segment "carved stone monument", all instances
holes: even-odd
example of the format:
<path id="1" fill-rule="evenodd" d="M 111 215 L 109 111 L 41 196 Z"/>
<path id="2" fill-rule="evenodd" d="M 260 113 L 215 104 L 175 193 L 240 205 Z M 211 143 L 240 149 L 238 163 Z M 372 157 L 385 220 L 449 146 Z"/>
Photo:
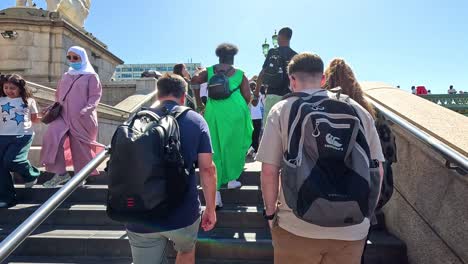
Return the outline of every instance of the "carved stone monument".
<path id="1" fill-rule="evenodd" d="M 34 5 L 32 0 L 16 0 L 16 6 L 21 7 L 27 7 L 25 6 L 29 5 L 29 7 L 33 7 Z"/>
<path id="2" fill-rule="evenodd" d="M 68 68 L 66 57 L 66 53 L 69 47 L 77 45 L 86 49 L 90 60 L 102 81 L 110 81 L 116 66 L 124 62 L 108 50 L 106 45 L 100 41 L 90 33 L 84 30 L 82 26 L 89 12 L 91 0 L 47 0 L 48 6 L 52 11 L 31 7 L 34 3 L 29 0 L 17 0 L 18 7 L 0 10 L 0 73 L 18 73 L 24 76 L 27 80 L 43 84 L 56 82 Z M 29 7 L 25 7 L 27 3 Z"/>
<path id="3" fill-rule="evenodd" d="M 46 0 L 47 6 L 47 10 L 53 12 L 60 12 L 63 16 L 66 19 L 73 24 L 79 27 L 84 27 L 84 22 L 89 14 L 91 4 L 91 0 Z M 33 8 L 35 5 L 32 0 L 16 0 L 16 7 L 24 7 L 28 6 Z"/>

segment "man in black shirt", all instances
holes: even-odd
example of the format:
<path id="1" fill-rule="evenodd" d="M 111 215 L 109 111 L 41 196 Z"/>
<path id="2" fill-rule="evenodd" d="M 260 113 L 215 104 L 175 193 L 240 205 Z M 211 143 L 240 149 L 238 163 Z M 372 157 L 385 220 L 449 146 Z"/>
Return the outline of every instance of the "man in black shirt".
<path id="1" fill-rule="evenodd" d="M 294 50 L 290 48 L 290 42 L 292 35 L 292 31 L 290 28 L 286 27 L 280 30 L 278 34 L 278 43 L 279 47 L 270 49 L 268 53 L 257 81 L 257 85 L 254 94 L 254 101 L 258 100 L 260 89 L 263 83 L 266 87 L 266 96 L 264 108 L 264 116 L 263 120 L 265 121 L 268 114 L 272 106 L 281 100 L 283 96 L 290 92 L 289 85 L 289 79 L 286 70 L 288 64 L 292 57 L 297 54 Z"/>

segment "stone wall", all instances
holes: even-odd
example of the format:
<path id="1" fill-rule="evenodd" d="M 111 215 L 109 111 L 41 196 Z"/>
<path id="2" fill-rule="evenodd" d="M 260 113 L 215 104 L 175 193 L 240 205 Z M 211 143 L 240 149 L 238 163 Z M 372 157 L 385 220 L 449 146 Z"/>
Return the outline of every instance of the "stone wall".
<path id="1" fill-rule="evenodd" d="M 136 85 L 135 83 L 125 82 L 111 82 L 107 83 L 103 83 L 103 93 L 101 103 L 107 104 L 113 106 L 117 105 L 119 103 L 134 94 L 135 94 L 136 90 Z"/>
<path id="2" fill-rule="evenodd" d="M 393 165 L 395 191 L 393 197 L 384 208 L 386 224 L 388 229 L 407 244 L 409 263 L 416 264 L 457 264 L 468 263 L 468 177 L 460 175 L 455 171 L 445 167 L 445 160 L 439 153 L 399 126 L 394 125 L 392 129 L 396 137 L 398 162 Z M 407 92 L 392 87 L 384 83 L 367 82 L 361 84 L 367 96 L 398 116 L 430 136 L 435 144 L 444 144 L 466 157 L 468 152 L 468 118 L 464 116 Z"/>
<path id="3" fill-rule="evenodd" d="M 409 261 L 413 264 L 445 264 L 449 263 L 456 264 L 468 263 L 468 252 L 467 248 L 468 238 L 468 179 L 445 167 L 445 160 L 437 153 L 401 128 L 394 126 L 393 130 L 396 137 L 397 144 L 398 162 L 393 165 L 395 192 L 391 200 L 385 207 L 385 218 L 389 231 L 407 243 Z"/>
<path id="4" fill-rule="evenodd" d="M 72 46 L 77 45 L 86 49 L 90 61 L 99 75 L 102 81 L 109 81 L 113 74 L 116 66 L 124 62 L 108 51 L 106 46 L 89 33 L 78 29 L 73 26 L 66 21 L 60 18 L 60 14 L 31 8 L 11 8 L 0 11 L 0 31 L 15 31 L 17 35 L 16 39 L 6 39 L 0 36 L 0 72 L 5 73 L 18 73 L 24 76 L 27 80 L 38 83 L 51 82 L 56 82 L 68 68 L 66 57 L 67 50 Z"/>
<path id="5" fill-rule="evenodd" d="M 137 81 L 130 81 L 106 82 L 102 83 L 102 92 L 101 103 L 106 104 L 112 106 L 116 105 L 127 98 L 136 93 L 137 89 Z M 57 84 L 56 82 L 43 82 L 39 84 L 47 87 L 56 88 Z"/>

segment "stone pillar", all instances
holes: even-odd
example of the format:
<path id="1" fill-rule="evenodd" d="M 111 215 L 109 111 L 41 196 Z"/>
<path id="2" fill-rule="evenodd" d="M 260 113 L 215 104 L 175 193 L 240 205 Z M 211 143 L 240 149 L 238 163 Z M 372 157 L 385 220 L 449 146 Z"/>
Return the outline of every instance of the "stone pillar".
<path id="1" fill-rule="evenodd" d="M 142 78 L 136 80 L 136 94 L 148 94 L 155 91 L 157 87 L 157 79 L 153 78 Z"/>
<path id="2" fill-rule="evenodd" d="M 16 32 L 16 38 L 7 39 L 0 37 L 0 72 L 5 73 L 18 73 L 24 76 L 27 80 L 38 83 L 57 82 L 68 68 L 66 60 L 66 53 L 69 47 L 76 45 L 80 46 L 86 49 L 91 63 L 94 67 L 103 82 L 109 81 L 114 73 L 116 66 L 123 63 L 123 61 L 110 52 L 105 44 L 101 42 L 88 32 L 78 29 L 68 22 L 60 17 L 59 13 L 46 11 L 32 8 L 11 8 L 0 11 L 0 31 L 12 31 Z"/>

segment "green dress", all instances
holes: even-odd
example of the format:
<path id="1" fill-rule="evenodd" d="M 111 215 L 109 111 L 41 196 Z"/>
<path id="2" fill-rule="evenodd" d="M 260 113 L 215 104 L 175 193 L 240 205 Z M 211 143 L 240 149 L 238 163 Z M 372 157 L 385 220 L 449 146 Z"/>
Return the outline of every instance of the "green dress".
<path id="1" fill-rule="evenodd" d="M 253 128 L 249 108 L 239 89 L 228 98 L 223 100 L 215 100 L 208 98 L 204 115 L 209 127 L 213 151 L 213 159 L 217 169 L 217 190 L 222 185 L 239 178 L 244 168 L 246 154 L 251 144 Z M 244 75 L 243 71 L 236 69 L 235 74 L 229 78 L 229 83 L 231 91 L 237 88 L 241 85 Z M 214 74 L 214 67 L 207 67 L 208 81 Z"/>

